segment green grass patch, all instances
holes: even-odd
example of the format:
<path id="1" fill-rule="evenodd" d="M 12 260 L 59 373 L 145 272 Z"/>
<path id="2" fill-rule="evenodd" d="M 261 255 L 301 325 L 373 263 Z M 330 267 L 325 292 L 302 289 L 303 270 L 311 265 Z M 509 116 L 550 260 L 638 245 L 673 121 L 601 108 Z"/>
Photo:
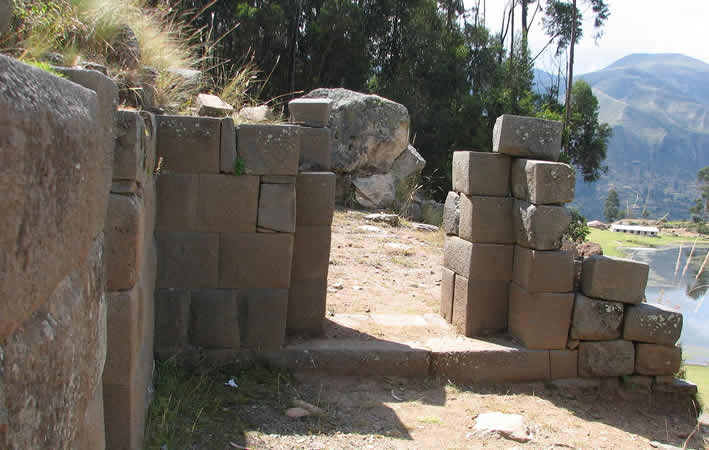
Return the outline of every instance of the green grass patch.
<path id="1" fill-rule="evenodd" d="M 612 256 L 621 257 L 625 256 L 622 247 L 640 247 L 651 248 L 661 246 L 683 243 L 691 246 L 694 242 L 694 238 L 688 237 L 662 235 L 655 237 L 635 235 L 627 233 L 615 232 L 607 230 L 592 229 L 587 240 L 599 244 L 602 248 L 605 256 Z M 709 244 L 709 240 L 701 239 L 696 244 Z"/>
<path id="2" fill-rule="evenodd" d="M 686 378 L 696 384 L 697 384 L 700 398 L 705 402 L 709 400 L 709 367 L 703 366 L 698 366 L 686 365 L 684 367 L 686 371 Z"/>

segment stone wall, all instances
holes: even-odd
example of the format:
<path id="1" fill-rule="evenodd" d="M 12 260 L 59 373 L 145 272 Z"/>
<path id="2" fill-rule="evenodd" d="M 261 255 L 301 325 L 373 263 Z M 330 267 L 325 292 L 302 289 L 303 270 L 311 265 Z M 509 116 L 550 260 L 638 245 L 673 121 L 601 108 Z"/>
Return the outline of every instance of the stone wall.
<path id="1" fill-rule="evenodd" d="M 496 123 L 493 135 L 493 153 L 455 152 L 453 159 L 453 192 L 449 193 L 444 211 L 445 244 L 442 282 L 441 313 L 462 334 L 471 337 L 508 333 L 527 348 L 549 352 L 550 378 L 629 376 L 636 383 L 646 385 L 670 383 L 681 364 L 681 349 L 675 346 L 682 329 L 682 315 L 643 302 L 649 267 L 645 264 L 625 259 L 595 256 L 575 261 L 572 252 L 561 251 L 562 237 L 572 218 L 563 205 L 574 199 L 574 170 L 569 166 L 558 162 L 561 139 L 561 123 L 514 116 L 501 116 Z"/>

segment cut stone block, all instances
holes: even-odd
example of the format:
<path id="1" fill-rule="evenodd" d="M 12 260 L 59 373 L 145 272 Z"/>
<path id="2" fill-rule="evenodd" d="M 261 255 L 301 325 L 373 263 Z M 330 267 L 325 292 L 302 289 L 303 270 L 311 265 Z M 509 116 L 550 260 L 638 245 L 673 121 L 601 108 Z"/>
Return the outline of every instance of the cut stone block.
<path id="1" fill-rule="evenodd" d="M 112 182 L 110 192 L 114 194 L 129 195 L 133 195 L 137 194 L 138 190 L 138 186 L 136 182 L 131 180 L 120 180 Z"/>
<path id="2" fill-rule="evenodd" d="M 260 180 L 262 184 L 296 184 L 297 176 L 280 176 L 276 175 L 274 176 L 260 176 Z"/>
<path id="3" fill-rule="evenodd" d="M 300 139 L 299 171 L 327 171 L 331 170 L 332 148 L 332 133 L 330 129 L 320 128 L 310 128 L 300 127 L 298 131 Z"/>
<path id="4" fill-rule="evenodd" d="M 231 289 L 238 288 L 261 288 L 286 289 L 286 300 L 287 298 L 287 289 L 290 285 L 291 267 L 294 238 L 292 234 L 280 233 L 222 233 L 221 238 L 222 263 L 220 270 L 219 287 Z M 245 261 L 249 263 L 239 263 Z"/>
<path id="5" fill-rule="evenodd" d="M 218 285 L 220 240 L 219 234 L 214 233 L 159 232 L 157 236 L 158 248 L 158 269 L 157 288 L 211 288 Z M 230 254 L 230 258 L 224 261 L 250 261 L 244 257 Z"/>
<path id="6" fill-rule="evenodd" d="M 510 334 L 520 339 L 527 348 L 534 349 L 555 349 L 562 350 L 566 349 L 574 299 L 574 295 L 570 293 L 540 293 L 532 294 L 512 282 L 510 287 L 508 325 Z"/>
<path id="7" fill-rule="evenodd" d="M 469 280 L 461 276 L 454 276 L 455 287 L 453 303 L 452 323 L 458 331 L 468 337 L 479 336 L 487 336 L 502 332 L 507 328 L 508 296 L 508 281 L 489 281 Z"/>
<path id="8" fill-rule="evenodd" d="M 514 226 L 516 233 L 516 243 L 522 246 L 538 250 L 556 250 L 561 248 L 563 234 L 571 222 L 571 215 L 564 206 L 535 205 L 521 200 L 515 200 L 513 211 Z"/>
<path id="9" fill-rule="evenodd" d="M 200 222 L 199 215 L 195 213 L 200 209 L 200 176 L 196 174 L 162 174 L 156 178 L 157 211 L 156 222 L 156 231 L 198 231 Z"/>
<path id="10" fill-rule="evenodd" d="M 623 340 L 611 340 L 613 341 L 583 342 L 579 343 L 579 376 L 584 377 L 612 377 L 629 375 L 633 373 L 635 364 L 635 348 L 632 342 Z"/>
<path id="11" fill-rule="evenodd" d="M 513 115 L 503 115 L 497 118 L 493 131 L 493 152 L 505 154 L 516 157 L 555 161 L 559 159 L 563 126 L 561 122 Z"/>
<path id="12" fill-rule="evenodd" d="M 512 162 L 510 179 L 512 194 L 517 198 L 535 204 L 563 204 L 573 201 L 575 193 L 575 173 L 573 168 L 566 164 L 553 162 L 523 159 L 517 159 Z"/>
<path id="13" fill-rule="evenodd" d="M 236 292 L 239 305 L 239 316 L 241 335 L 241 343 L 244 348 L 263 351 L 278 350 L 282 347 L 284 341 L 287 318 L 289 291 L 285 289 L 270 289 L 240 289 Z"/>
<path id="14" fill-rule="evenodd" d="M 566 379 L 578 377 L 578 350 L 550 350 L 549 354 L 550 358 L 550 367 L 551 379 Z"/>
<path id="15" fill-rule="evenodd" d="M 198 209 L 199 219 L 199 231 L 212 232 L 254 232 L 256 227 L 257 212 L 259 197 L 259 178 L 254 176 L 240 176 L 204 174 L 199 176 L 199 205 Z"/>
<path id="16" fill-rule="evenodd" d="M 514 244 L 515 238 L 512 217 L 512 208 L 515 201 L 510 197 L 490 197 L 470 196 L 463 194 L 460 197 L 460 211 L 459 236 L 464 239 L 476 243 Z"/>
<path id="17" fill-rule="evenodd" d="M 191 295 L 191 318 L 189 335 L 191 344 L 208 349 L 239 349 L 240 345 L 239 316 L 239 307 L 235 290 L 203 289 L 205 290 L 192 290 Z"/>
<path id="18" fill-rule="evenodd" d="M 156 168 L 157 156 L 157 120 L 155 115 L 147 111 L 140 111 L 140 114 L 143 119 L 143 126 L 144 130 L 143 141 L 143 146 L 145 157 L 145 163 L 146 175 L 152 177 Z"/>
<path id="19" fill-rule="evenodd" d="M 82 449 L 105 450 L 106 441 L 105 430 L 103 395 L 102 383 L 98 383 L 94 393 L 88 405 L 78 432 L 78 448 Z M 4 422 L 0 420 L 0 429 Z"/>
<path id="20" fill-rule="evenodd" d="M 514 245 L 486 244 L 474 244 L 458 237 L 446 237 L 444 248 L 444 266 L 462 276 L 471 280 L 492 281 L 509 281 L 512 276 Z"/>
<path id="21" fill-rule="evenodd" d="M 442 267 L 441 296 L 440 311 L 441 315 L 448 323 L 452 323 L 454 298 L 455 286 L 455 272 L 444 267 Z"/>
<path id="22" fill-rule="evenodd" d="M 459 231 L 460 215 L 460 195 L 457 193 L 452 191 L 448 193 L 444 207 L 442 226 L 447 235 L 458 235 Z"/>
<path id="23" fill-rule="evenodd" d="M 140 270 L 141 259 L 144 249 L 144 211 L 142 203 L 137 196 L 110 194 L 105 230 L 105 255 L 107 290 L 123 290 L 132 288 L 135 284 Z"/>
<path id="24" fill-rule="evenodd" d="M 261 184 L 260 188 L 257 225 L 262 228 L 280 232 L 293 233 L 296 228 L 296 186 L 293 184 Z"/>
<path id="25" fill-rule="evenodd" d="M 590 298 L 578 293 L 576 295 L 570 335 L 571 339 L 596 341 L 603 340 L 613 340 L 621 337 L 621 330 L 623 322 L 624 306 L 622 303 L 606 301 Z"/>
<path id="26" fill-rule="evenodd" d="M 303 172 L 298 175 L 296 184 L 297 206 L 297 225 L 330 225 L 332 222 L 335 204 L 335 196 L 336 176 L 331 172 Z"/>
<path id="27" fill-rule="evenodd" d="M 666 394 L 684 395 L 695 396 L 698 391 L 697 385 L 690 381 L 668 376 L 657 376 L 655 379 L 655 391 L 656 393 L 660 392 Z"/>
<path id="28" fill-rule="evenodd" d="M 190 290 L 180 289 L 157 289 L 155 293 L 155 351 L 158 356 L 163 359 L 178 353 L 188 345 L 188 332 L 190 324 Z"/>
<path id="29" fill-rule="evenodd" d="M 287 329 L 289 333 L 303 335 L 321 335 L 323 328 L 323 321 L 325 317 L 326 309 L 327 283 L 327 277 L 318 279 L 298 280 L 291 280 L 291 286 L 289 292 L 288 302 Z"/>
<path id="30" fill-rule="evenodd" d="M 491 196 L 499 196 L 503 197 L 509 194 L 510 157 L 494 153 L 482 152 L 458 151 L 453 153 L 453 190 L 468 195 Z"/>
<path id="31" fill-rule="evenodd" d="M 573 282 L 574 268 L 573 256 L 570 252 L 560 251 L 539 251 L 520 246 L 515 246 L 514 253 L 513 281 L 531 293 L 542 292 L 552 293 L 557 292 L 570 292 L 574 290 Z"/>
<path id="32" fill-rule="evenodd" d="M 162 116 L 157 116 L 158 124 L 158 156 L 162 158 L 162 165 L 161 172 L 166 173 L 220 173 L 221 125 L 221 119 L 200 117 L 176 116 Z"/>
<path id="33" fill-rule="evenodd" d="M 300 98 L 289 102 L 288 107 L 292 121 L 299 125 L 303 125 L 307 127 L 314 127 L 320 128 L 328 126 L 329 117 L 332 100 L 328 99 L 310 99 Z"/>
<path id="34" fill-rule="evenodd" d="M 649 268 L 648 264 L 625 259 L 597 255 L 586 258 L 583 263 L 582 276 L 582 292 L 588 296 L 608 300 L 635 304 L 642 303 L 648 278 Z"/>
<path id="35" fill-rule="evenodd" d="M 236 130 L 232 118 L 224 118 L 221 123 L 220 155 L 220 172 L 230 174 L 234 173 L 236 160 Z"/>
<path id="36" fill-rule="evenodd" d="M 142 183 L 146 175 L 146 157 L 144 149 L 144 144 L 145 128 L 144 121 L 139 112 L 135 111 L 120 110 L 116 112 L 116 143 L 114 151 L 113 166 L 113 180 L 133 180 Z"/>
<path id="37" fill-rule="evenodd" d="M 197 96 L 195 103 L 198 109 L 198 116 L 217 117 L 226 117 L 234 112 L 234 108 L 219 97 L 211 94 L 200 93 Z"/>
<path id="38" fill-rule="evenodd" d="M 107 293 L 107 352 L 103 375 L 103 383 L 116 384 L 122 384 L 130 380 L 137 369 L 139 362 L 139 351 L 143 337 L 141 333 L 141 302 L 140 289 L 136 288 L 124 291 Z"/>
<path id="39" fill-rule="evenodd" d="M 254 175 L 296 175 L 298 171 L 300 139 L 298 132 L 298 127 L 285 125 L 268 125 L 242 124 L 237 129 L 237 157 L 244 162 L 244 173 Z"/>
<path id="40" fill-rule="evenodd" d="M 624 339 L 641 342 L 674 346 L 680 337 L 683 325 L 683 317 L 681 313 L 672 310 L 662 305 L 651 305 L 646 303 L 642 303 L 637 305 L 630 305 L 626 308 L 623 335 Z"/>
<path id="41" fill-rule="evenodd" d="M 291 277 L 291 280 L 307 280 L 326 279 L 328 274 L 331 239 L 331 231 L 330 226 L 309 226 L 299 225 L 296 230 Z"/>
<path id="42" fill-rule="evenodd" d="M 641 343 L 636 343 L 635 348 L 635 372 L 644 375 L 673 375 L 679 371 L 682 361 L 682 351 L 680 347 Z"/>

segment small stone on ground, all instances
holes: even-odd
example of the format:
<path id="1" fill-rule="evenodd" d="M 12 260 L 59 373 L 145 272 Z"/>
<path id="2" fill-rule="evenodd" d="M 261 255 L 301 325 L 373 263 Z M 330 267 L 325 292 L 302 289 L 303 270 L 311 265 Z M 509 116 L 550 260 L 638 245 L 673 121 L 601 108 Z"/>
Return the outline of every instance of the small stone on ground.
<path id="1" fill-rule="evenodd" d="M 524 416 L 513 414 L 507 414 L 496 412 L 481 414 L 476 418 L 474 428 L 474 433 L 478 435 L 498 435 L 506 439 L 522 443 L 529 442 L 532 438 L 530 429 L 526 426 Z"/>

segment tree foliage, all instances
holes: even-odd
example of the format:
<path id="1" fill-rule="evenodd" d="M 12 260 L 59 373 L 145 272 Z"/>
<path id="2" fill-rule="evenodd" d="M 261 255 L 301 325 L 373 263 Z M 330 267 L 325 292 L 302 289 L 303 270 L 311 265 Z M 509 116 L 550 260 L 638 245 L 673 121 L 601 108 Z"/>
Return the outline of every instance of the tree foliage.
<path id="1" fill-rule="evenodd" d="M 590 229 L 584 216 L 575 208 L 568 208 L 571 215 L 571 222 L 565 233 L 565 237 L 574 242 L 580 243 L 586 241 L 587 237 L 590 233 Z"/>
<path id="2" fill-rule="evenodd" d="M 604 216 L 607 222 L 613 222 L 621 218 L 620 203 L 618 195 L 615 189 L 610 189 L 604 205 Z"/>

